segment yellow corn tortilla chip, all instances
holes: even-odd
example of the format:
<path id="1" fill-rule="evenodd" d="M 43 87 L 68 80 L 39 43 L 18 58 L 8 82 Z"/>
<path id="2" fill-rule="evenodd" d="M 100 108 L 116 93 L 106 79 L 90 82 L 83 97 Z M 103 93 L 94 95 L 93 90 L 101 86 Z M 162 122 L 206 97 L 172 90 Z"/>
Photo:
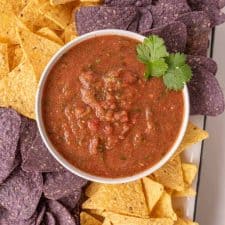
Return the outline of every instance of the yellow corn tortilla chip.
<path id="1" fill-rule="evenodd" d="M 192 197 L 196 196 L 196 192 L 192 187 L 188 187 L 186 188 L 182 191 L 178 192 L 177 191 L 173 192 L 173 197 Z"/>
<path id="2" fill-rule="evenodd" d="M 187 148 L 192 145 L 202 141 L 208 138 L 209 135 L 208 132 L 205 131 L 200 128 L 199 128 L 195 125 L 193 123 L 189 122 L 186 132 L 181 144 L 175 153 L 174 156 L 175 157 L 180 154 Z"/>
<path id="3" fill-rule="evenodd" d="M 148 206 L 149 210 L 150 213 L 162 195 L 164 191 L 164 186 L 159 183 L 149 178 L 145 177 L 144 179 L 143 177 L 143 184 L 147 201 Z"/>
<path id="4" fill-rule="evenodd" d="M 85 191 L 85 195 L 88 197 L 92 197 L 100 188 L 103 184 L 98 183 L 94 182 L 92 183 L 87 187 Z"/>
<path id="5" fill-rule="evenodd" d="M 90 214 L 98 216 L 103 217 L 103 213 L 106 211 L 102 210 L 93 209 L 89 210 Z"/>
<path id="6" fill-rule="evenodd" d="M 117 213 L 139 217 L 148 218 L 149 214 L 144 194 L 142 186 L 141 180 L 137 180 L 139 181 L 116 185 L 111 185 L 101 184 L 97 192 L 90 198 L 82 204 L 83 209 L 98 209 L 112 212 Z"/>
<path id="7" fill-rule="evenodd" d="M 102 223 L 98 220 L 92 216 L 85 212 L 82 212 L 80 215 L 80 221 L 81 225 L 102 225 Z"/>
<path id="8" fill-rule="evenodd" d="M 50 0 L 50 4 L 52 5 L 56 5 L 68 3 L 68 2 L 79 1 L 77 0 Z"/>
<path id="9" fill-rule="evenodd" d="M 33 69 L 28 60 L 26 60 L 19 65 L 5 77 L 1 80 L 0 81 L 0 106 L 7 107 L 11 107 L 23 115 L 33 119 L 35 118 L 35 114 L 34 110 L 35 104 L 35 97 L 38 83 L 35 76 Z"/>
<path id="10" fill-rule="evenodd" d="M 53 6 L 48 2 L 47 2 L 43 4 L 42 5 L 39 9 L 40 11 L 45 17 L 53 22 L 62 29 L 64 29 L 70 24 L 72 17 L 72 12 L 73 8 L 68 5 L 59 5 Z"/>
<path id="11" fill-rule="evenodd" d="M 102 225 L 112 225 L 110 221 L 111 220 L 106 219 L 104 220 Z"/>
<path id="12" fill-rule="evenodd" d="M 37 80 L 39 80 L 40 76 L 47 64 L 51 58 L 61 47 L 61 45 L 42 37 L 24 29 L 18 29 L 18 33 L 20 38 L 20 43 L 25 55 L 29 60 L 34 69 L 36 76 Z"/>
<path id="13" fill-rule="evenodd" d="M 177 216 L 173 208 L 172 203 L 171 195 L 167 194 L 169 193 L 164 192 L 163 194 L 156 205 L 152 213 L 152 216 L 158 218 L 168 218 L 175 221 L 177 220 Z"/>
<path id="14" fill-rule="evenodd" d="M 93 3 L 101 3 L 103 1 L 101 0 L 80 0 L 81 3 L 90 3 L 88 4 Z"/>
<path id="15" fill-rule="evenodd" d="M 182 171 L 181 160 L 179 156 L 176 157 L 172 159 L 161 168 L 154 173 L 154 174 L 156 181 L 157 181 L 166 187 L 170 189 L 180 191 L 184 190 L 185 185 L 184 182 L 183 173 Z"/>
<path id="16" fill-rule="evenodd" d="M 12 44 L 16 44 L 20 42 L 19 41 L 16 31 L 16 25 L 17 23 L 15 15 L 12 13 L 8 13 L 6 14 L 1 12 L 0 15 L 0 39 L 4 41 L 5 42 Z"/>
<path id="17" fill-rule="evenodd" d="M 191 185 L 193 182 L 197 174 L 198 169 L 196 165 L 187 163 L 182 163 L 182 167 L 184 178 L 184 180 L 187 185 Z"/>
<path id="18" fill-rule="evenodd" d="M 0 12 L 14 12 L 16 14 L 22 10 L 24 8 L 27 3 L 26 1 L 22 0 L 0 0 Z"/>
<path id="19" fill-rule="evenodd" d="M 39 10 L 39 9 L 41 6 L 41 4 L 36 0 L 30 0 L 29 2 L 18 15 L 19 19 L 30 29 L 35 31 L 36 27 L 48 27 L 51 29 L 55 30 L 59 30 L 60 28 L 59 26 L 55 24 L 55 23 L 44 16 Z"/>
<path id="20" fill-rule="evenodd" d="M 36 33 L 41 36 L 46 38 L 59 44 L 62 45 L 64 44 L 62 40 L 54 31 L 47 27 L 42 27 L 44 28 L 39 29 Z"/>
<path id="21" fill-rule="evenodd" d="M 105 213 L 105 217 L 114 225 L 173 225 L 174 221 L 170 219 L 166 218 L 153 218 L 149 219 L 139 218 L 128 216 L 121 215 L 119 214 L 109 213 Z"/>
<path id="22" fill-rule="evenodd" d="M 72 23 L 68 25 L 65 29 L 64 33 L 64 37 L 65 43 L 67 43 L 76 38 L 77 36 L 75 29 L 75 25 L 76 24 Z"/>
<path id="23" fill-rule="evenodd" d="M 9 67 L 8 52 L 8 45 L 5 43 L 0 43 L 0 80 L 4 77 L 8 75 L 9 71 Z"/>
<path id="24" fill-rule="evenodd" d="M 176 222 L 175 221 L 174 225 L 200 225 L 198 223 L 190 221 L 191 220 L 181 219 L 183 218 L 178 218 Z"/>
<path id="25" fill-rule="evenodd" d="M 8 54 L 9 52 L 9 66 L 11 72 L 16 66 L 18 66 L 23 59 L 23 52 L 20 46 L 21 45 L 10 45 L 8 49 L 9 49 Z"/>

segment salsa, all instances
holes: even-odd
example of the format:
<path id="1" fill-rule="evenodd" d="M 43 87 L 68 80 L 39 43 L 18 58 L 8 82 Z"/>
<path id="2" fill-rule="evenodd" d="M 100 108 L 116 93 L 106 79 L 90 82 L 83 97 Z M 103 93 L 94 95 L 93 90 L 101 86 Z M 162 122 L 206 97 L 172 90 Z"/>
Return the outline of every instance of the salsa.
<path id="1" fill-rule="evenodd" d="M 62 156 L 77 168 L 94 175 L 112 178 L 130 176 L 138 173 L 151 167 L 165 155 L 175 142 L 180 130 L 183 119 L 184 109 L 184 102 L 182 92 L 168 91 L 160 78 L 153 78 L 148 80 L 144 79 L 145 66 L 137 60 L 136 47 L 139 42 L 135 40 L 119 36 L 113 35 L 92 38 L 81 43 L 74 47 L 60 58 L 50 73 L 45 84 L 42 102 L 42 114 L 46 131 L 51 142 Z"/>

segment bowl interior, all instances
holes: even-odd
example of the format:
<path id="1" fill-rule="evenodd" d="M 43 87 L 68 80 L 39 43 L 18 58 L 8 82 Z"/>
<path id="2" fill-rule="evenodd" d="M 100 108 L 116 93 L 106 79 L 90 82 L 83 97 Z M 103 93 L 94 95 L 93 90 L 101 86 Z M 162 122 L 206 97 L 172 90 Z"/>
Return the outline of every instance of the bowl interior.
<path id="1" fill-rule="evenodd" d="M 188 91 L 186 85 L 183 90 L 184 106 L 184 112 L 182 125 L 178 136 L 175 142 L 171 148 L 163 158 L 157 163 L 155 165 L 144 171 L 129 177 L 113 178 L 108 178 L 96 176 L 85 172 L 77 168 L 68 162 L 54 147 L 49 139 L 44 126 L 42 115 L 42 104 L 41 104 L 44 86 L 47 78 L 51 70 L 57 62 L 65 53 L 78 44 L 84 41 L 94 37 L 110 35 L 115 35 L 122 36 L 137 40 L 141 42 L 143 41 L 145 37 L 141 35 L 132 32 L 113 29 L 108 30 L 102 30 L 89 33 L 79 37 L 73 40 L 67 44 L 56 53 L 50 61 L 43 72 L 39 83 L 38 90 L 36 98 L 36 115 L 38 127 L 39 131 L 44 142 L 49 151 L 58 162 L 71 172 L 79 176 L 89 180 L 101 183 L 115 184 L 122 183 L 130 182 L 139 179 L 152 173 L 161 167 L 169 160 L 176 150 L 180 144 L 182 140 L 186 130 L 188 122 L 189 116 L 189 100 Z"/>

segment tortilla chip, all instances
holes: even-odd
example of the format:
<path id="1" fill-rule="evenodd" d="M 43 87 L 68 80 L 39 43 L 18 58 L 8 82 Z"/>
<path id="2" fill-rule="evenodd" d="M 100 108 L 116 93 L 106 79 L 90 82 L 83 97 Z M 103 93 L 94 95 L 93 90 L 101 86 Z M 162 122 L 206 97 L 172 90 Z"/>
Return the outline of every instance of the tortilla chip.
<path id="1" fill-rule="evenodd" d="M 28 1 L 20 0 L 0 0 L 0 12 L 14 12 L 16 14 L 18 13 L 26 6 L 27 2 Z"/>
<path id="2" fill-rule="evenodd" d="M 175 153 L 174 156 L 175 157 L 180 154 L 187 148 L 192 145 L 204 140 L 208 138 L 209 135 L 208 132 L 205 131 L 200 128 L 199 128 L 195 125 L 193 123 L 189 122 L 186 132 L 181 144 Z"/>
<path id="3" fill-rule="evenodd" d="M 180 191 L 184 190 L 184 185 L 185 187 L 184 181 L 182 169 L 181 164 L 181 160 L 179 156 L 176 157 L 172 159 L 161 168 L 154 173 L 154 175 L 157 181 L 162 184 L 166 187 L 171 189 L 174 190 Z"/>
<path id="4" fill-rule="evenodd" d="M 8 48 L 8 53 L 9 63 L 9 67 L 10 71 L 11 71 L 20 64 L 21 61 L 22 63 L 23 57 L 23 52 L 20 45 L 10 45 Z"/>
<path id="5" fill-rule="evenodd" d="M 157 203 L 161 196 L 164 190 L 164 189 L 163 185 L 162 185 L 157 182 L 156 182 L 149 178 L 145 177 L 144 179 L 143 177 L 143 183 L 146 197 L 148 205 L 149 210 L 150 214 L 156 203 Z"/>
<path id="6" fill-rule="evenodd" d="M 0 37 L 3 41 L 8 43 L 15 44 L 19 43 L 19 40 L 17 35 L 16 32 L 15 23 L 16 25 L 16 18 L 14 14 L 12 13 L 5 13 L 1 12 L 0 15 Z"/>
<path id="7" fill-rule="evenodd" d="M 193 182 L 196 176 L 198 169 L 196 165 L 195 164 L 183 163 L 182 162 L 182 167 L 184 178 L 184 180 L 187 185 L 191 185 Z"/>
<path id="8" fill-rule="evenodd" d="M 30 0 L 29 2 L 23 9 L 18 16 L 22 22 L 26 24 L 26 25 L 29 29 L 33 30 L 37 27 L 48 27 L 51 29 L 59 30 L 60 28 L 53 22 L 47 18 L 39 11 L 40 5 L 36 0 Z"/>
<path id="9" fill-rule="evenodd" d="M 173 225 L 174 221 L 170 219 L 164 218 L 153 218 L 149 219 L 139 218 L 127 216 L 122 215 L 118 214 L 110 213 L 105 213 L 105 218 L 112 222 L 113 225 Z"/>
<path id="10" fill-rule="evenodd" d="M 34 110 L 35 106 L 35 99 L 37 87 L 38 82 L 37 81 L 32 67 L 28 61 L 26 60 L 19 65 L 5 77 L 1 80 L 0 81 L 0 106 L 7 107 L 11 107 L 23 115 L 28 117 L 31 118 L 35 118 L 35 114 Z"/>
<path id="11" fill-rule="evenodd" d="M 178 192 L 177 191 L 173 192 L 173 197 L 192 197 L 196 196 L 196 192 L 193 188 L 189 187 L 190 188 L 186 188 L 182 191 Z"/>
<path id="12" fill-rule="evenodd" d="M 172 203 L 171 195 L 167 194 L 169 193 L 164 192 L 160 199 L 156 205 L 152 213 L 153 218 L 154 217 L 161 218 L 168 218 L 175 221 L 177 220 L 177 216 L 173 208 Z"/>
<path id="13" fill-rule="evenodd" d="M 175 221 L 174 225 L 200 225 L 198 223 L 190 221 L 191 220 L 181 219 L 183 218 L 178 218 L 176 222 Z"/>
<path id="14" fill-rule="evenodd" d="M 85 209 L 97 209 L 109 211 L 117 213 L 121 213 L 127 215 L 131 215 L 144 218 L 148 218 L 149 214 L 144 194 L 143 192 L 141 180 L 137 180 L 139 181 L 123 184 L 115 185 L 111 185 L 101 184 L 97 192 L 93 196 L 83 203 L 82 207 Z"/>
<path id="15" fill-rule="evenodd" d="M 39 11 L 48 19 L 53 22 L 62 29 L 64 29 L 70 24 L 72 13 L 73 8 L 68 5 L 62 5 L 52 6 L 49 2 L 45 2 L 39 9 Z"/>
<path id="16" fill-rule="evenodd" d="M 73 2 L 75 0 L 50 0 L 50 4 L 54 6 L 55 5 L 64 4 L 69 2 Z"/>
<path id="17" fill-rule="evenodd" d="M 9 72 L 9 67 L 8 52 L 8 45 L 4 43 L 0 43 L 0 79 L 1 79 L 6 76 Z"/>
<path id="18" fill-rule="evenodd" d="M 44 28 L 39 29 L 36 33 L 41 36 L 46 38 L 57 43 L 61 45 L 65 45 L 64 44 L 62 40 L 54 31 L 47 27 L 42 27 Z"/>
<path id="19" fill-rule="evenodd" d="M 69 42 L 77 37 L 77 35 L 75 29 L 75 24 L 73 23 L 69 24 L 65 29 L 64 33 L 64 37 L 65 43 Z"/>
<path id="20" fill-rule="evenodd" d="M 91 197 L 96 194 L 99 189 L 102 190 L 100 189 L 102 185 L 102 184 L 94 182 L 92 183 L 87 187 L 85 191 L 85 195 L 88 197 Z"/>
<path id="21" fill-rule="evenodd" d="M 99 0 L 80 0 L 81 3 L 101 3 L 103 1 Z"/>
<path id="22" fill-rule="evenodd" d="M 103 213 L 106 211 L 102 210 L 92 209 L 88 211 L 91 213 L 90 214 L 103 217 Z"/>
<path id="23" fill-rule="evenodd" d="M 24 53 L 31 63 L 34 69 L 36 76 L 37 80 L 39 80 L 40 76 L 47 64 L 51 58 L 61 47 L 62 46 L 58 44 L 31 32 L 23 29 L 18 29 L 18 31 L 20 38 L 20 43 L 24 52 Z"/>
<path id="24" fill-rule="evenodd" d="M 104 220 L 102 225 L 112 225 L 110 221 L 111 220 L 106 219 Z"/>
<path id="25" fill-rule="evenodd" d="M 82 212 L 80 215 L 80 221 L 81 225 L 102 225 L 102 223 L 98 220 L 92 216 L 85 212 Z"/>

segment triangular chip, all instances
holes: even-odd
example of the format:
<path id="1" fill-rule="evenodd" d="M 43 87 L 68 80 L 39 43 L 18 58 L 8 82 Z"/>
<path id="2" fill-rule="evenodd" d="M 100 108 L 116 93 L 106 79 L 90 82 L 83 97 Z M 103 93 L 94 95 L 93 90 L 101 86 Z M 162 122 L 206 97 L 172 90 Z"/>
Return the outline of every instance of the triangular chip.
<path id="1" fill-rule="evenodd" d="M 21 61 L 22 63 L 23 57 L 23 52 L 20 46 L 21 45 L 11 45 L 8 47 L 9 59 L 9 65 L 10 71 L 11 71 L 20 64 Z"/>
<path id="2" fill-rule="evenodd" d="M 75 0 L 50 0 L 50 4 L 52 5 L 56 5 L 63 4 L 74 1 Z M 90 0 L 90 1 L 91 1 L 92 0 Z"/>
<path id="3" fill-rule="evenodd" d="M 174 156 L 175 157 L 181 153 L 187 148 L 192 145 L 204 140 L 208 138 L 209 135 L 208 132 L 205 131 L 200 128 L 199 128 L 195 125 L 193 123 L 189 122 L 186 132 L 181 144 L 175 153 Z"/>
<path id="4" fill-rule="evenodd" d="M 148 205 L 149 210 L 150 214 L 155 205 L 157 203 L 161 196 L 164 190 L 164 186 L 157 182 L 156 182 L 149 178 L 145 177 L 144 179 L 143 177 L 143 183 L 145 192 Z"/>
<path id="5" fill-rule="evenodd" d="M 36 33 L 41 36 L 46 38 L 59 44 L 62 45 L 64 44 L 62 40 L 54 31 L 47 27 L 42 27 L 44 28 L 39 29 Z"/>
<path id="6" fill-rule="evenodd" d="M 103 222 L 103 224 L 101 225 L 112 225 L 109 219 L 106 218 Z"/>
<path id="7" fill-rule="evenodd" d="M 102 185 L 102 184 L 94 182 L 92 183 L 87 187 L 85 191 L 85 195 L 88 197 L 92 197 L 99 189 Z"/>
<path id="8" fill-rule="evenodd" d="M 182 197 L 180 198 L 187 197 L 192 197 L 196 196 L 196 191 L 191 187 L 185 187 L 185 189 L 179 192 L 175 191 L 173 193 L 173 197 Z"/>
<path id="9" fill-rule="evenodd" d="M 173 225 L 174 221 L 170 219 L 166 218 L 153 218 L 149 219 L 139 218 L 128 216 L 121 215 L 119 214 L 109 213 L 105 213 L 105 217 L 114 225 Z"/>
<path id="10" fill-rule="evenodd" d="M 169 218 L 175 221 L 176 219 L 177 221 L 177 216 L 174 210 L 172 205 L 172 201 L 171 197 L 168 193 L 164 192 L 162 196 L 156 205 L 152 213 L 153 218 L 154 217 L 163 218 Z"/>
<path id="11" fill-rule="evenodd" d="M 104 210 L 92 209 L 88 210 L 88 211 L 90 214 L 103 217 L 103 213 L 106 212 Z"/>
<path id="12" fill-rule="evenodd" d="M 182 167 L 184 178 L 184 180 L 187 185 L 191 185 L 193 182 L 196 176 L 198 169 L 196 165 L 187 163 L 182 163 Z"/>
<path id="13" fill-rule="evenodd" d="M 71 20 L 72 12 L 73 8 L 68 5 L 61 5 L 53 6 L 48 2 L 47 2 L 43 4 L 42 5 L 39 9 L 42 14 L 48 19 L 53 22 L 62 29 L 64 29 L 70 24 Z"/>
<path id="14" fill-rule="evenodd" d="M 70 24 L 65 28 L 64 35 L 64 39 L 66 43 L 69 42 L 77 37 L 77 34 L 75 30 L 75 25 L 76 24 L 72 23 Z"/>
<path id="15" fill-rule="evenodd" d="M 8 52 L 8 45 L 5 43 L 0 43 L 0 79 L 1 79 L 6 76 L 9 72 L 9 67 Z"/>
<path id="16" fill-rule="evenodd" d="M 23 0 L 0 0 L 0 12 L 4 12 L 9 13 L 7 12 L 12 12 L 16 14 L 21 11 L 22 8 L 26 5 L 27 1 Z"/>
<path id="17" fill-rule="evenodd" d="M 85 212 L 82 212 L 80 215 L 80 224 L 83 225 L 102 225 L 102 223 L 98 220 L 92 216 Z"/>
<path id="18" fill-rule="evenodd" d="M 35 109 L 35 98 L 37 87 L 38 82 L 37 81 L 32 67 L 28 61 L 26 60 L 19 65 L 5 77 L 1 80 L 0 81 L 0 106 L 7 107 L 11 107 L 13 108 L 20 113 L 30 118 L 35 118 L 34 107 Z"/>
<path id="19" fill-rule="evenodd" d="M 183 174 L 181 164 L 181 160 L 179 156 L 176 157 L 172 159 L 161 168 L 154 173 L 155 179 L 160 183 L 166 187 L 174 190 L 181 191 L 183 190 L 185 185 L 184 184 Z"/>
<path id="20" fill-rule="evenodd" d="M 143 191 L 142 184 L 140 180 L 135 182 L 125 183 L 127 184 L 110 185 L 102 184 L 98 190 L 93 196 L 83 203 L 82 207 L 85 209 L 100 209 L 117 213 L 145 218 L 149 218 L 149 214 L 145 198 Z"/>
<path id="21" fill-rule="evenodd" d="M 41 74 L 49 61 L 54 54 L 61 48 L 61 45 L 35 34 L 27 30 L 23 29 L 18 29 L 18 31 L 20 38 L 20 42 L 25 55 L 29 60 L 34 69 L 37 79 L 38 81 L 41 75 Z"/>
<path id="22" fill-rule="evenodd" d="M 194 222 L 193 222 L 189 220 L 178 218 L 176 222 L 175 221 L 174 225 L 200 225 L 198 223 Z"/>

